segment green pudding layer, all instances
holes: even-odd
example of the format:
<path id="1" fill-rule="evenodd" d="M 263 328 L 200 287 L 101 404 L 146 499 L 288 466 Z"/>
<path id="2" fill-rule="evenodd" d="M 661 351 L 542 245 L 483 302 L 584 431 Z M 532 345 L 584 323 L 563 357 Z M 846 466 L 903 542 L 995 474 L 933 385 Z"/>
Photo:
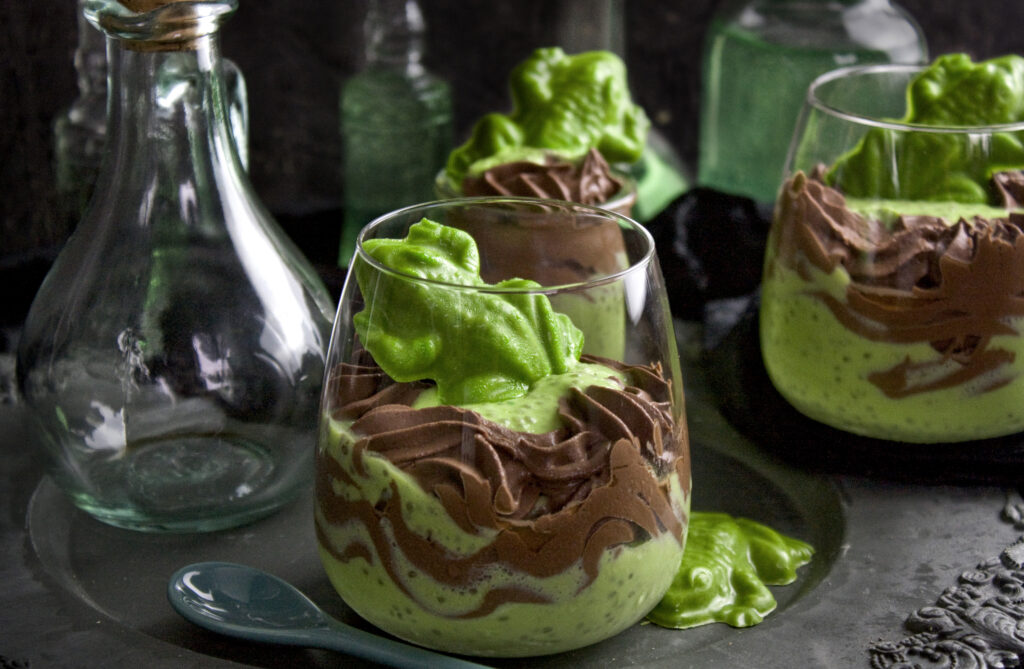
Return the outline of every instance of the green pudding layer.
<path id="1" fill-rule="evenodd" d="M 394 542 L 390 542 L 390 571 L 384 566 L 364 525 L 356 519 L 340 524 L 328 524 L 317 507 L 317 525 L 323 530 L 321 541 L 337 548 L 357 544 L 369 548 L 370 560 L 358 556 L 341 562 L 321 542 L 320 555 L 329 579 L 347 604 L 366 620 L 407 641 L 462 654 L 493 656 L 527 656 L 560 652 L 593 643 L 618 633 L 643 618 L 657 603 L 675 576 L 684 548 L 669 532 L 634 545 L 621 545 L 604 553 L 599 562 L 597 578 L 582 588 L 587 581 L 581 563 L 546 579 L 516 572 L 496 562 L 480 568 L 479 578 L 467 587 L 456 587 L 433 580 L 405 557 Z M 387 497 L 393 484 L 402 500 L 402 516 L 413 531 L 450 551 L 453 556 L 467 556 L 487 547 L 495 537 L 493 533 L 468 534 L 450 520 L 440 501 L 387 460 L 368 452 L 363 454 L 364 472 L 356 472 L 351 455 L 352 436 L 343 424 L 329 420 L 326 442 L 327 455 L 338 462 L 352 483 L 333 479 L 334 494 L 376 502 Z M 483 616 L 464 618 L 460 616 L 479 607 L 490 591 L 511 584 L 548 600 L 544 603 L 504 603 Z M 671 489 L 672 503 L 687 515 L 690 501 L 673 475 Z"/>
<path id="2" fill-rule="evenodd" d="M 516 431 L 540 434 L 562 427 L 558 412 L 558 401 L 572 387 L 584 388 L 593 385 L 622 388 L 625 382 L 624 375 L 602 365 L 580 363 L 564 374 L 550 375 L 535 382 L 526 395 L 503 401 L 462 405 L 464 409 L 475 411 L 490 420 Z M 441 404 L 436 388 L 430 388 L 420 394 L 413 406 L 418 409 Z"/>
<path id="3" fill-rule="evenodd" d="M 1006 208 L 979 204 L 967 204 L 949 201 L 917 201 L 853 198 L 846 198 L 847 207 L 867 218 L 879 220 L 890 226 L 900 216 L 926 216 L 942 218 L 951 226 L 962 218 L 969 221 L 978 216 L 988 219 L 1008 217 L 1009 212 Z"/>
<path id="4" fill-rule="evenodd" d="M 775 387 L 797 410 L 811 418 L 849 432 L 881 439 L 921 443 L 965 441 L 1011 434 L 1024 430 L 1024 414 L 1019 405 L 1024 394 L 1024 336 L 994 336 L 988 346 L 1013 353 L 1013 361 L 967 383 L 897 398 L 887 396 L 868 379 L 869 374 L 883 372 L 904 363 L 941 363 L 944 357 L 926 342 L 905 344 L 867 340 L 843 326 L 815 292 L 824 292 L 843 303 L 850 276 L 840 267 L 828 275 L 811 268 L 809 281 L 769 258 L 770 271 L 763 282 L 760 318 L 760 340 L 765 367 Z M 932 377 L 955 372 L 956 361 L 927 367 Z M 1012 319 L 1007 324 L 1019 332 L 1024 326 L 1020 319 Z M 925 385 L 929 378 L 914 378 L 916 385 Z"/>

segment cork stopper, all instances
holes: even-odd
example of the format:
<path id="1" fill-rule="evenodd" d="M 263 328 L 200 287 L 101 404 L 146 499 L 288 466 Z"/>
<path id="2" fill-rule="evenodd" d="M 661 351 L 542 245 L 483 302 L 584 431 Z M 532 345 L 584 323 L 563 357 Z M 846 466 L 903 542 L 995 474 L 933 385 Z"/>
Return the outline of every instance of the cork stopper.
<path id="1" fill-rule="evenodd" d="M 121 0 L 121 4 L 126 8 L 136 13 L 146 13 L 167 5 L 188 1 L 190 0 Z"/>

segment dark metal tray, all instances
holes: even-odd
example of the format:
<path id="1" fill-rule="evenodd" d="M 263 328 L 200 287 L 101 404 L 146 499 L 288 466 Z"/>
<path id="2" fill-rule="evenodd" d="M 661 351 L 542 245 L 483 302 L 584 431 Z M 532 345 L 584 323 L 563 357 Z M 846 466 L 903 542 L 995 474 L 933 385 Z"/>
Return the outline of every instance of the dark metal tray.
<path id="1" fill-rule="evenodd" d="M 984 589 L 985 564 L 1007 571 L 1006 561 L 1020 532 L 1003 514 L 1017 508 L 1017 493 L 1005 485 L 929 485 L 808 471 L 761 449 L 724 419 L 709 393 L 688 328 L 681 331 L 694 473 L 694 508 L 746 516 L 813 544 L 817 552 L 793 585 L 773 589 L 780 605 L 761 625 L 741 630 L 717 624 L 680 632 L 643 623 L 608 641 L 574 652 L 540 658 L 484 661 L 502 667 L 638 666 L 643 667 L 869 667 L 884 667 L 962 634 L 957 622 L 930 637 L 905 623 L 971 574 Z M 0 661 L 2 667 L 358 666 L 353 659 L 322 651 L 279 648 L 230 640 L 194 627 L 174 614 L 164 596 L 168 576 L 186 562 L 224 560 L 255 564 L 291 581 L 336 617 L 367 628 L 333 593 L 316 556 L 309 495 L 272 517 L 247 527 L 205 535 L 147 535 L 107 527 L 78 512 L 40 471 L 18 407 L 0 406 Z M 983 639 L 989 646 L 979 665 L 985 667 L 1000 641 Z"/>

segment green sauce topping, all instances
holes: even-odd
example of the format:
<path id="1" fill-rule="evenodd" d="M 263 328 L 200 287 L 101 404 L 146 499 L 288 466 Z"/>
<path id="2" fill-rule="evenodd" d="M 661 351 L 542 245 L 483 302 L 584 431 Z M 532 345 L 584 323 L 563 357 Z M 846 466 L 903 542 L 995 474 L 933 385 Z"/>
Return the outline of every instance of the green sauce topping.
<path id="1" fill-rule="evenodd" d="M 692 512 L 682 562 L 668 592 L 648 616 L 648 620 L 665 627 L 684 629 L 714 622 L 723 622 L 735 627 L 746 627 L 760 623 L 765 615 L 776 609 L 776 600 L 766 585 L 786 585 L 796 580 L 796 569 L 810 561 L 814 549 L 809 544 L 780 534 L 766 526 L 744 518 L 735 518 L 723 513 Z"/>
<path id="2" fill-rule="evenodd" d="M 892 200 L 848 197 L 845 202 L 848 208 L 866 218 L 879 220 L 891 228 L 900 216 L 927 216 L 941 218 L 949 225 L 954 225 L 962 218 L 969 221 L 976 216 L 992 219 L 1007 217 L 1009 212 L 1006 208 L 979 204 L 971 204 L 949 201 L 924 201 Z"/>
<path id="3" fill-rule="evenodd" d="M 533 281 L 513 278 L 490 286 L 480 278 L 480 260 L 474 239 L 463 231 L 425 219 L 411 226 L 405 239 L 369 239 L 362 244 L 365 252 L 392 271 L 381 271 L 356 255 L 354 272 L 367 306 L 354 316 L 355 329 L 362 343 L 389 377 L 401 382 L 430 379 L 436 382 L 440 402 L 457 405 L 504 400 L 524 395 L 532 383 L 548 375 L 565 373 L 578 363 L 584 337 L 566 315 L 554 312 L 546 295 L 524 291 L 541 286 Z M 489 292 L 465 287 L 510 291 Z"/>
<path id="4" fill-rule="evenodd" d="M 993 172 L 1024 168 L 1024 133 L 994 133 L 990 145 L 980 152 L 960 134 L 919 133 L 872 128 L 850 153 L 839 159 L 827 175 L 827 181 L 852 196 L 980 203 L 990 202 L 988 184 Z M 929 126 L 975 126 L 1024 122 L 1024 58 L 1012 54 L 976 64 L 965 54 L 948 54 L 938 58 L 912 80 L 907 91 L 907 114 L 901 122 Z M 889 158 L 896 154 L 898 180 L 892 178 Z"/>
<path id="5" fill-rule="evenodd" d="M 485 418 L 515 431 L 542 434 L 564 426 L 559 415 L 559 399 L 565 396 L 570 388 L 587 388 L 594 385 L 621 389 L 626 385 L 625 375 L 603 365 L 580 363 L 564 374 L 554 374 L 540 379 L 531 386 L 528 392 L 520 397 L 498 402 L 485 402 L 462 405 L 465 409 L 475 411 Z M 420 393 L 413 405 L 417 409 L 441 405 L 435 388 L 430 388 Z"/>
<path id="6" fill-rule="evenodd" d="M 619 57 L 608 51 L 592 51 L 570 56 L 557 47 L 538 49 L 510 73 L 509 86 L 514 108 L 511 114 L 490 113 L 484 116 L 475 125 L 469 140 L 450 154 L 446 172 L 452 184 L 460 185 L 465 175 L 478 173 L 495 165 L 522 160 L 543 161 L 545 155 L 551 152 L 568 161 L 580 158 L 591 148 L 597 148 L 608 162 L 636 162 L 643 152 L 650 123 L 642 108 L 632 103 L 628 88 L 625 65 Z"/>

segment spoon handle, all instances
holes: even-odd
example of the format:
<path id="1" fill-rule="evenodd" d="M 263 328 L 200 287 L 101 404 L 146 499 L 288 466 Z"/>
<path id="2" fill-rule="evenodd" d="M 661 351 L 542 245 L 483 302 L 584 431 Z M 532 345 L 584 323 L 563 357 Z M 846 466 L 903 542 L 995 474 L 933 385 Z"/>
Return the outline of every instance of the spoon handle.
<path id="1" fill-rule="evenodd" d="M 485 669 L 486 666 L 446 655 L 417 646 L 379 636 L 338 622 L 330 619 L 331 629 L 310 636 L 309 641 L 324 649 L 343 651 L 348 654 L 395 667 L 406 669 Z"/>

